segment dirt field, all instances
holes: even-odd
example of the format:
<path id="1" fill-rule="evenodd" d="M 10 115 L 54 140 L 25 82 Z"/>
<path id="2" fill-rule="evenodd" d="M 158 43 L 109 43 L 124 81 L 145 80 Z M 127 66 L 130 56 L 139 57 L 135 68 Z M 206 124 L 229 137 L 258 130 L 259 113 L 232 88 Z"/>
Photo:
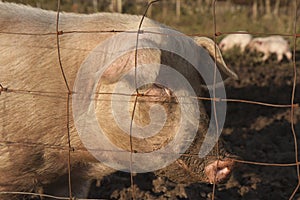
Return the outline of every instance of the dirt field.
<path id="1" fill-rule="evenodd" d="M 239 156 L 241 160 L 268 163 L 295 163 L 295 157 L 294 142 L 290 122 L 290 108 L 278 108 L 256 105 L 241 103 L 228 103 L 227 117 L 222 136 L 226 147 L 233 154 Z M 240 99 L 271 103 L 276 104 L 291 104 L 293 68 L 293 64 L 285 60 L 279 64 L 274 61 L 270 61 L 266 63 L 262 63 L 255 61 L 254 57 L 233 54 L 225 57 L 227 62 L 238 74 L 241 80 L 237 81 L 230 81 L 226 84 L 227 98 L 234 99 Z M 227 182 L 217 185 L 215 195 L 215 199 L 243 199 L 247 200 L 258 199 L 288 199 L 297 185 L 296 167 L 267 166 L 248 164 L 238 164 Z M 212 185 L 200 183 L 190 185 L 178 184 L 172 182 L 166 179 L 156 177 L 151 173 L 146 174 L 139 174 L 134 177 L 136 199 L 211 199 L 213 189 Z M 125 173 L 118 172 L 105 178 L 99 182 L 94 184 L 91 190 L 90 198 L 117 199 L 131 199 L 130 175 Z M 297 54 L 297 68 L 298 72 L 297 87 L 295 102 L 300 103 L 300 51 Z M 300 109 L 296 107 L 294 117 L 296 124 L 294 126 L 297 134 L 300 134 Z M 300 198 L 300 192 L 297 192 L 295 199 Z"/>

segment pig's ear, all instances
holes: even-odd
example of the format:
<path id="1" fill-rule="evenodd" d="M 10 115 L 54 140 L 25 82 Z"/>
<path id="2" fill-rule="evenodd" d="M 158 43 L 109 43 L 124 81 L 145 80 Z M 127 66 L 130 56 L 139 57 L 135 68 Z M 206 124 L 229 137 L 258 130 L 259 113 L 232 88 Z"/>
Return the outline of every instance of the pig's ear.
<path id="1" fill-rule="evenodd" d="M 222 77 L 226 79 L 228 78 L 232 78 L 236 80 L 238 79 L 238 75 L 231 69 L 226 65 L 224 61 L 220 50 L 218 46 L 216 45 L 215 45 L 214 41 L 206 37 L 195 37 L 193 38 L 197 45 L 201 46 L 202 47 L 207 50 L 209 54 L 214 61 L 216 61 L 218 69 L 219 69 L 221 74 L 222 74 Z M 216 48 L 216 56 L 215 53 L 215 46 Z"/>
<path id="2" fill-rule="evenodd" d="M 223 49 L 225 46 L 225 44 L 224 43 L 220 43 L 219 46 L 219 48 Z"/>
<path id="3" fill-rule="evenodd" d="M 258 40 L 258 41 L 255 42 L 259 45 L 262 45 L 263 42 Z"/>

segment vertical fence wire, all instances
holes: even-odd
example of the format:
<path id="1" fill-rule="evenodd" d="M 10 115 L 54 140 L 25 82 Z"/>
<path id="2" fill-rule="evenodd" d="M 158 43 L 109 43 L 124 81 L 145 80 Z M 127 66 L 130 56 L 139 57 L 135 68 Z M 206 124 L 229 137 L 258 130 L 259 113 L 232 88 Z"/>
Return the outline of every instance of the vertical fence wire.
<path id="1" fill-rule="evenodd" d="M 71 171 L 71 152 L 72 146 L 71 148 L 70 133 L 70 106 L 71 94 L 72 94 L 68 83 L 67 80 L 62 63 L 61 58 L 60 43 L 59 36 L 63 34 L 63 33 L 64 32 L 59 30 L 60 9 L 61 1 L 59 0 L 57 0 L 57 7 L 56 26 L 56 33 L 57 49 L 59 65 L 65 84 L 66 87 L 68 91 L 67 95 L 66 110 L 66 119 L 67 137 L 67 141 L 69 150 L 68 151 L 68 161 L 67 165 L 68 171 L 68 180 L 69 196 L 70 200 L 72 199 L 72 190 Z"/>
<path id="2" fill-rule="evenodd" d="M 216 23 L 216 7 L 217 1 L 215 0 L 213 0 L 213 4 L 212 2 L 213 8 L 213 20 L 214 34 L 213 39 L 215 44 L 214 45 L 214 65 L 213 84 L 213 97 L 214 99 L 217 98 L 216 95 L 216 84 L 217 66 L 217 51 L 216 32 L 216 28 L 217 30 Z M 213 115 L 215 120 L 216 136 L 214 137 L 218 137 L 219 133 L 219 128 L 217 112 L 216 105 L 217 102 L 216 101 L 212 101 L 213 109 Z M 216 188 L 216 183 L 217 173 L 214 174 L 214 179 L 212 193 L 212 200 L 216 199 L 215 198 Z M 219 152 L 219 144 L 217 141 L 216 146 L 216 151 L 217 163 L 216 168 L 218 168 L 219 164 L 220 157 Z M 218 138 L 216 138 L 217 140 L 218 142 Z"/>
<path id="3" fill-rule="evenodd" d="M 297 0 L 294 0 L 294 16 L 293 35 L 294 33 L 293 40 L 294 45 L 293 52 L 293 78 L 292 82 L 293 82 L 291 97 L 291 105 L 292 105 L 294 104 L 296 87 L 297 79 L 296 57 L 296 52 L 297 28 Z M 294 120 L 295 114 L 294 116 L 295 108 L 292 106 L 291 106 L 290 117 L 290 123 L 294 141 L 295 155 L 295 161 L 296 165 L 297 177 L 298 180 L 297 185 L 294 190 L 290 197 L 290 200 L 292 200 L 294 197 L 299 188 L 300 184 L 300 173 L 298 157 L 298 144 L 297 139 L 298 137 L 295 131 L 294 125 L 295 126 Z"/>
<path id="4" fill-rule="evenodd" d="M 138 56 L 138 48 L 139 36 L 141 33 L 142 24 L 143 24 L 145 16 L 147 15 L 148 10 L 152 5 L 160 0 L 149 1 L 148 3 L 140 21 L 137 32 L 136 39 L 135 53 L 134 60 L 134 82 L 136 90 L 136 95 L 134 101 L 133 109 L 131 117 L 130 128 L 130 178 L 132 193 L 132 199 L 136 199 L 136 198 L 133 175 L 132 170 L 133 172 L 132 163 L 133 162 L 132 157 L 134 152 L 133 149 L 132 132 L 133 126 L 137 103 L 138 99 L 141 94 L 139 92 L 137 81 L 137 76 Z"/>

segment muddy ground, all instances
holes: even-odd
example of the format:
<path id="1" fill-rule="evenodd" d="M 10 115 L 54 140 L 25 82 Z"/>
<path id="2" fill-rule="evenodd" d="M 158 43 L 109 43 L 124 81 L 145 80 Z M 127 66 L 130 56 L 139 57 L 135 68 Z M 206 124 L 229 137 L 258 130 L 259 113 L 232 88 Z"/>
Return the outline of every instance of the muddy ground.
<path id="1" fill-rule="evenodd" d="M 227 116 L 221 139 L 225 140 L 225 147 L 235 155 L 239 156 L 241 160 L 268 163 L 295 163 L 295 152 L 294 141 L 290 123 L 290 108 L 278 108 L 241 103 L 228 103 Z M 226 63 L 230 66 L 238 73 L 240 80 L 236 81 L 230 81 L 226 83 L 227 98 L 234 99 L 240 99 L 279 104 L 291 104 L 293 69 L 293 63 L 286 60 L 278 64 L 274 56 L 272 60 L 265 63 L 259 62 L 254 55 L 241 55 L 235 52 L 231 52 L 225 56 Z M 288 167 L 278 166 L 265 166 L 253 164 L 244 164 L 240 163 L 235 168 L 229 179 L 224 183 L 217 185 L 214 195 L 214 199 L 243 199 L 247 200 L 258 199 L 288 199 L 297 185 L 297 172 L 295 166 Z M 209 184 L 198 183 L 190 185 L 180 184 L 173 183 L 165 178 L 156 177 L 151 173 L 139 174 L 134 177 L 135 195 L 136 199 L 211 199 L 213 194 L 213 186 Z M 105 199 L 131 199 L 131 188 L 130 175 L 126 173 L 117 172 L 93 184 L 90 194 L 90 198 Z M 294 102 L 300 103 L 300 52 L 297 52 L 297 89 Z M 294 116 L 295 124 L 295 130 L 300 139 L 300 108 L 296 108 Z M 300 191 L 296 194 L 294 199 L 300 198 Z"/>

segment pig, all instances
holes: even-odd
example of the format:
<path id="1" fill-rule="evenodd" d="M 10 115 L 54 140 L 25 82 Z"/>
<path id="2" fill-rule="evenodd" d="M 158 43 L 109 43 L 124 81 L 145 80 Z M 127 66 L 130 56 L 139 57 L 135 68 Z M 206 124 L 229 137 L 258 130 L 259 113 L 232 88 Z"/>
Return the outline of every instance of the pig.
<path id="1" fill-rule="evenodd" d="M 99 179 L 117 170 L 99 162 L 83 143 L 76 126 L 74 116 L 76 109 L 70 106 L 80 93 L 71 89 L 75 87 L 77 75 L 81 65 L 87 62 L 87 58 L 97 45 L 102 44 L 108 39 L 116 35 L 116 31 L 137 30 L 142 16 L 112 13 L 84 14 L 60 13 L 59 28 L 63 34 L 59 36 L 61 61 L 68 87 L 63 78 L 58 58 L 56 34 L 56 12 L 10 3 L 0 3 L 0 106 L 1 120 L 0 163 L 0 199 L 17 199 L 21 198 L 11 192 L 31 192 L 61 196 L 69 196 L 68 174 L 70 169 L 72 196 L 86 199 L 92 179 Z M 147 125 L 150 120 L 149 112 L 152 105 L 160 105 L 168 115 L 164 126 L 158 136 L 144 139 L 132 136 L 132 145 L 128 135 L 124 134 L 115 123 L 111 108 L 111 97 L 115 87 L 120 78 L 134 67 L 134 52 L 130 52 L 119 57 L 104 70 L 103 75 L 96 87 L 95 102 L 95 111 L 98 122 L 102 127 L 107 137 L 123 150 L 135 152 L 150 152 L 160 148 L 174 138 L 173 133 L 178 129 L 180 110 L 178 99 L 174 96 L 174 92 L 166 87 L 158 84 L 150 84 L 140 87 L 138 98 L 132 95 L 129 102 L 129 113 L 133 113 L 134 99 L 137 98 L 136 109 L 138 113 L 134 118 L 135 122 L 142 125 Z M 191 145 L 185 152 L 196 156 L 182 156 L 174 162 L 154 172 L 157 176 L 165 176 L 171 180 L 188 183 L 195 182 L 217 183 L 226 179 L 232 170 L 234 163 L 231 158 L 231 154 L 224 150 L 220 144 L 219 158 L 216 154 L 216 146 L 212 149 L 209 156 L 200 158 L 197 154 L 205 137 L 209 120 L 201 101 L 199 101 L 200 119 L 196 135 Z M 139 61 L 145 64 L 156 62 L 174 67 L 187 78 L 199 97 L 203 93 L 203 80 L 197 73 L 193 73 L 191 65 L 183 59 L 167 51 L 158 49 L 145 48 L 139 50 L 137 54 Z M 209 68 L 213 68 L 215 59 L 224 77 L 238 77 L 233 71 L 227 67 L 219 53 L 214 59 L 214 43 L 210 39 L 196 37 L 194 41 L 199 45 L 198 49 L 201 53 L 203 62 Z M 146 17 L 141 28 L 152 27 L 167 27 Z M 99 50 L 105 58 L 107 48 L 114 46 L 118 47 L 122 44 L 109 43 L 106 47 Z M 158 68 L 155 74 L 160 74 L 162 69 Z M 67 110 L 68 105 L 70 109 L 68 115 Z M 112 159 L 108 155 L 106 160 Z"/>
<path id="2" fill-rule="evenodd" d="M 252 39 L 250 43 L 248 44 L 248 48 L 252 51 L 262 52 L 264 54 L 261 61 L 265 61 L 269 59 L 271 54 L 276 54 L 277 58 L 277 62 L 281 62 L 283 60 L 283 56 L 287 56 L 285 57 L 290 61 L 292 58 L 292 54 L 290 50 L 289 43 L 281 36 L 271 36 L 267 37 L 259 37 Z"/>
<path id="3" fill-rule="evenodd" d="M 236 34 L 230 34 L 226 36 L 220 41 L 219 46 L 222 51 L 227 51 L 235 47 L 238 47 L 242 53 L 244 52 L 247 45 L 248 45 L 252 38 L 252 35 L 245 32 L 246 33 Z"/>

